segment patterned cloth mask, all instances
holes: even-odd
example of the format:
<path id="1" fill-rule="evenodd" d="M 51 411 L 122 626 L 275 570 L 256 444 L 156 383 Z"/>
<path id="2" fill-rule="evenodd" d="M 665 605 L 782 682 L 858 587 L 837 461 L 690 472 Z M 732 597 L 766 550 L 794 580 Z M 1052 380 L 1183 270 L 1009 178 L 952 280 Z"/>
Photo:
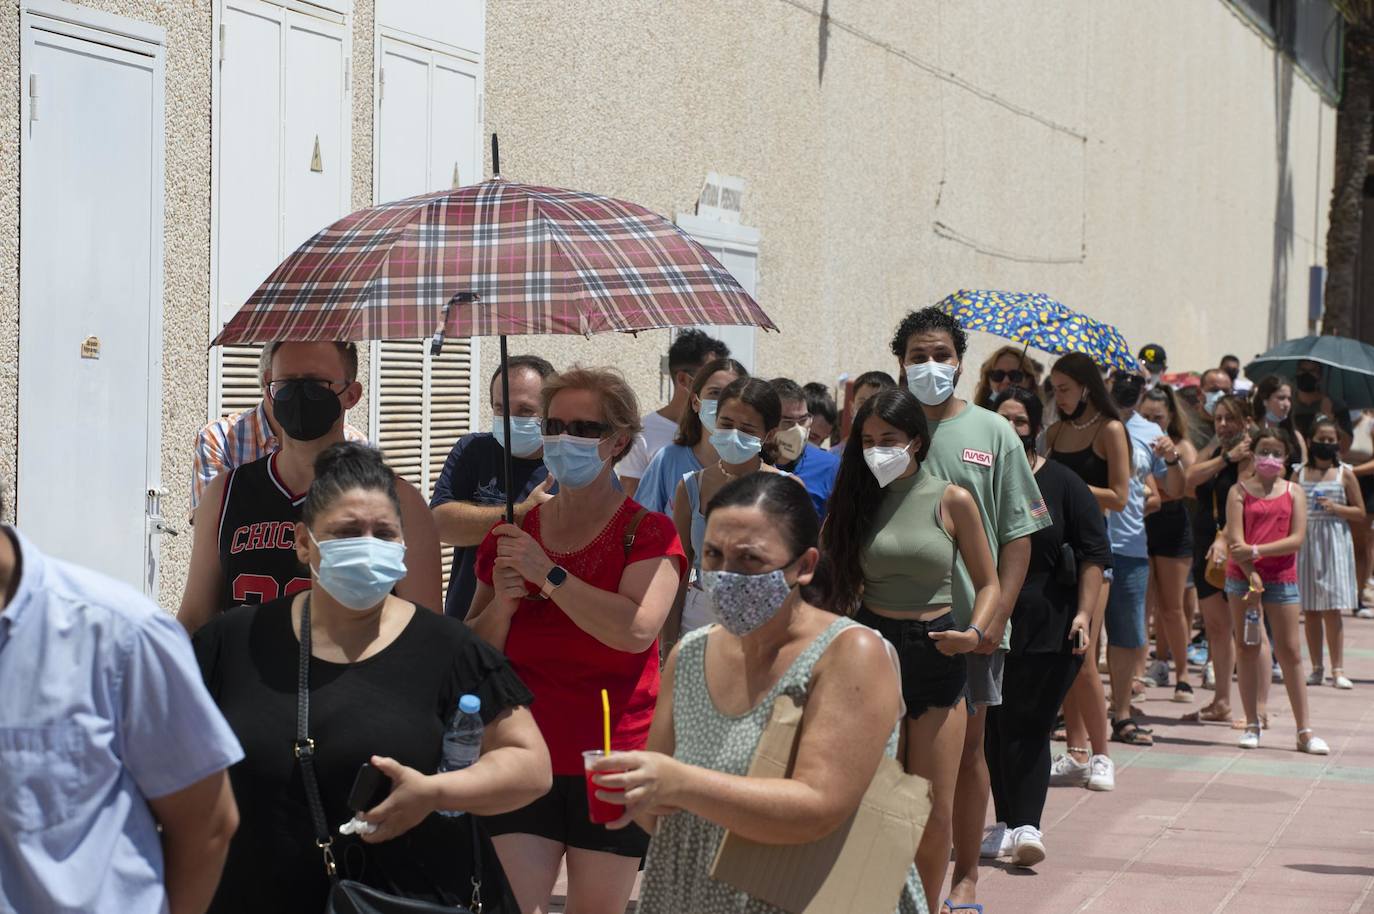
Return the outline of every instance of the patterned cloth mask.
<path id="1" fill-rule="evenodd" d="M 708 595 L 713 613 L 723 628 L 740 638 L 761 628 L 779 612 L 792 591 L 792 586 L 786 582 L 784 568 L 767 573 L 751 575 L 722 571 L 702 571 L 701 576 L 702 586 Z"/>

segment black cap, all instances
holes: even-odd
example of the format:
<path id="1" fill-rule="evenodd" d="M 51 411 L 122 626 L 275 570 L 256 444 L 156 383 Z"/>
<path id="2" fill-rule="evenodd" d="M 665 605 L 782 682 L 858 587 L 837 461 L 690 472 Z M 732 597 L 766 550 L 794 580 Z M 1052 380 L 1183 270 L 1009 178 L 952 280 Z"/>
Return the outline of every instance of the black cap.
<path id="1" fill-rule="evenodd" d="M 1167 355 L 1163 347 L 1157 344 L 1151 343 L 1143 347 L 1139 352 L 1137 357 L 1139 361 L 1149 368 L 1158 370 L 1164 368 L 1167 364 Z"/>

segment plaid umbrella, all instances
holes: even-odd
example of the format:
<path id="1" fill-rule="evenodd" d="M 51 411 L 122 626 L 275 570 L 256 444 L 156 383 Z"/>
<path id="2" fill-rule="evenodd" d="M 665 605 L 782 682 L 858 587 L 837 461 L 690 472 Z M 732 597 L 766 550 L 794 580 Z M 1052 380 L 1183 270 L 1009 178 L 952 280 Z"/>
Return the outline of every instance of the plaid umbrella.
<path id="1" fill-rule="evenodd" d="M 1101 366 L 1132 371 L 1138 370 L 1137 362 L 1119 331 L 1115 328 L 1073 310 L 1045 294 L 982 290 L 960 290 L 941 301 L 938 306 L 957 319 L 964 329 L 984 331 L 1057 355 L 1079 352 L 1087 355 Z"/>
<path id="2" fill-rule="evenodd" d="M 466 336 L 637 331 L 697 324 L 752 325 L 776 331 L 775 324 L 712 255 L 666 219 L 639 206 L 595 194 L 515 183 L 497 177 L 474 186 L 404 199 L 355 212 L 316 234 L 281 263 L 218 334 L 212 345 L 278 341 L 415 339 L 430 335 Z"/>
<path id="3" fill-rule="evenodd" d="M 751 325 L 774 331 L 777 326 L 711 254 L 666 219 L 637 205 L 594 194 L 508 182 L 499 176 L 499 152 L 493 135 L 494 178 L 473 186 L 409 198 L 357 211 L 317 233 L 279 265 L 214 339 L 212 345 L 281 341 L 327 341 L 432 338 L 436 355 L 445 336 L 499 335 L 502 368 L 507 360 L 507 334 L 588 334 L 606 331 L 637 331 L 698 324 Z M 512 455 L 505 453 L 507 520 L 514 516 Z M 502 370 L 503 397 L 509 402 L 508 375 Z M 506 416 L 506 441 L 512 435 Z"/>

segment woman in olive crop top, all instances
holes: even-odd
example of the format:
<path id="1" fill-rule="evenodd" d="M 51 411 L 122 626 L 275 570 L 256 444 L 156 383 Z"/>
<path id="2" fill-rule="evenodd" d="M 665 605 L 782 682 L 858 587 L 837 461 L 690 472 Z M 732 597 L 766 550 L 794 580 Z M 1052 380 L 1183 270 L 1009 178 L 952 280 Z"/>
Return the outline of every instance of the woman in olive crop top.
<path id="1" fill-rule="evenodd" d="M 934 803 L 915 859 L 932 911 L 937 909 L 951 847 L 953 801 L 967 717 L 960 705 L 966 678 L 964 655 L 979 646 L 1000 598 L 996 567 L 976 502 L 968 492 L 928 473 L 921 467 L 931 440 L 920 402 L 905 388 L 888 388 L 869 399 L 855 417 L 829 504 L 822 546 L 836 566 L 832 609 L 880 632 L 896 647 L 901 661 L 903 697 L 906 705 L 903 761 L 907 771 L 931 780 Z M 975 589 L 971 620 L 956 620 L 952 608 L 952 571 L 957 560 L 962 559 Z"/>

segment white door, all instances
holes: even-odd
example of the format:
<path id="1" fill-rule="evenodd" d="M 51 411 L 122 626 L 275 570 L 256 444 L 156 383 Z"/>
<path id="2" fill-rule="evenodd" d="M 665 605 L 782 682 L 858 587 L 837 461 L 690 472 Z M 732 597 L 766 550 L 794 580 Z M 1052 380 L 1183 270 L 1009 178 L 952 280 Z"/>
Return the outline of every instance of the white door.
<path id="1" fill-rule="evenodd" d="M 759 233 L 756 229 L 702 218 L 692 214 L 678 213 L 675 223 L 690 235 L 720 262 L 750 296 L 756 297 Z M 750 326 L 704 325 L 697 328 L 722 341 L 730 348 L 732 357 L 743 364 L 750 372 L 754 372 L 756 328 Z"/>
<path id="2" fill-rule="evenodd" d="M 156 584 L 155 513 L 159 486 L 160 434 L 163 157 L 162 61 L 159 46 L 142 47 L 125 34 L 104 33 L 26 13 L 22 18 L 22 98 L 19 404 L 17 510 L 18 526 L 46 552 L 102 571 L 151 594 Z"/>

